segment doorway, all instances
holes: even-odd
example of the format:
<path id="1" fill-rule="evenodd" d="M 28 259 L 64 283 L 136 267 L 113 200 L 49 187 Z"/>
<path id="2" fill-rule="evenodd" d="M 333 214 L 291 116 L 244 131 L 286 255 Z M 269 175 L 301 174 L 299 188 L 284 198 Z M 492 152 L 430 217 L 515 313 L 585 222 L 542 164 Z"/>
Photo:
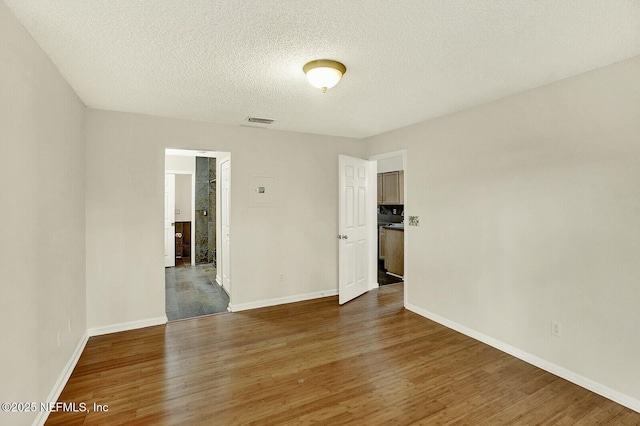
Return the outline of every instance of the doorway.
<path id="1" fill-rule="evenodd" d="M 378 246 L 376 262 L 377 262 L 378 282 L 379 286 L 401 283 L 405 281 L 404 265 L 406 240 L 404 231 L 406 198 L 405 176 L 406 164 L 406 149 L 374 156 L 369 159 L 377 161 L 377 199 L 376 206 Z"/>
<path id="2" fill-rule="evenodd" d="M 165 309 L 168 320 L 172 321 L 219 313 L 227 313 L 230 300 L 230 284 L 225 288 L 222 281 L 222 271 L 217 266 L 221 257 L 229 258 L 224 247 L 220 247 L 220 211 L 228 207 L 228 197 L 224 201 L 219 195 L 219 181 L 217 171 L 221 162 L 225 162 L 230 168 L 230 153 L 206 151 L 165 149 L 165 182 L 174 182 L 175 191 L 172 197 L 167 195 L 168 190 L 165 185 L 165 221 L 173 215 L 171 234 L 173 247 L 167 248 L 167 238 L 165 238 Z M 175 254 L 175 261 L 172 265 L 166 261 L 166 254 L 173 250 Z M 174 206 L 167 206 L 167 200 L 173 198 L 175 202 Z"/>

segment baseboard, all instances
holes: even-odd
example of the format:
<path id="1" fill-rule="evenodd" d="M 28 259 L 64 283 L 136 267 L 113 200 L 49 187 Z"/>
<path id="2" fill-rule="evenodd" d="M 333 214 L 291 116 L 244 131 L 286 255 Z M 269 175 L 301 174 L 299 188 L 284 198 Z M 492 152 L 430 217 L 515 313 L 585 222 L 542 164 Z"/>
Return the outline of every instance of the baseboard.
<path id="1" fill-rule="evenodd" d="M 328 290 L 304 294 L 271 299 L 263 300 L 241 304 L 229 304 L 229 312 L 237 312 L 246 310 L 272 306 L 283 304 L 296 302 L 337 295 L 338 291 L 336 288 Z"/>
<path id="2" fill-rule="evenodd" d="M 565 368 L 559 366 L 501 341 L 435 314 L 411 304 L 405 304 L 406 309 L 456 331 L 482 342 L 533 365 L 591 391 L 637 412 L 640 412 L 640 400 L 631 397 Z"/>
<path id="3" fill-rule="evenodd" d="M 142 328 L 158 325 L 166 324 L 168 321 L 166 315 L 161 317 L 151 318 L 142 320 L 116 324 L 88 329 L 88 336 L 95 336 L 118 332 Z"/>
<path id="4" fill-rule="evenodd" d="M 89 334 L 86 332 L 79 341 L 73 353 L 62 371 L 50 393 L 45 402 L 50 403 L 56 403 L 73 371 L 84 349 L 89 338 Z M 39 410 L 38 415 L 32 425 L 44 425 L 50 413 L 44 410 Z"/>
<path id="5" fill-rule="evenodd" d="M 228 292 L 227 288 L 223 286 L 216 280 L 216 281 L 227 295 L 228 296 L 230 297 L 229 290 Z"/>
<path id="6" fill-rule="evenodd" d="M 404 277 L 401 275 L 400 275 L 387 271 L 386 274 L 390 275 L 397 278 L 404 280 Z"/>

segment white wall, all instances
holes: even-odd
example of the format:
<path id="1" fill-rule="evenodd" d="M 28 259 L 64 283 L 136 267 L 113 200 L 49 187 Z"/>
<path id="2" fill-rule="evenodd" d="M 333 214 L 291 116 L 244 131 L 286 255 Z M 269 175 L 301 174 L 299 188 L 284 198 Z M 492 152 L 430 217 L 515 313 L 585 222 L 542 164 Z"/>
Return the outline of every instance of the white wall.
<path id="1" fill-rule="evenodd" d="M 188 172 L 191 174 L 176 174 L 175 205 L 176 212 L 175 217 L 175 221 L 192 221 L 193 217 L 193 186 L 195 171 L 195 156 L 169 155 L 165 155 L 165 170 L 169 172 Z"/>
<path id="2" fill-rule="evenodd" d="M 419 215 L 421 226 L 405 228 L 408 244 L 405 261 L 408 303 L 423 313 L 433 314 L 540 358 L 631 398 L 628 402 L 640 409 L 640 339 L 638 335 L 640 312 L 640 57 L 479 107 L 368 139 L 369 154 L 408 149 L 406 215 Z M 551 335 L 551 321 L 562 324 L 562 338 Z"/>
<path id="3" fill-rule="evenodd" d="M 77 345 L 82 342 L 86 327 L 85 273 L 84 144 L 85 107 L 46 56 L 4 4 L 0 2 L 0 128 L 0 201 L 2 208 L 0 256 L 1 283 L 0 312 L 0 402 L 45 402 Z M 0 424 L 31 425 L 37 413 L 0 413 Z M 71 332 L 67 329 L 71 320 Z"/>
<path id="4" fill-rule="evenodd" d="M 87 110 L 87 290 L 89 327 L 98 327 L 164 316 L 164 274 L 162 233 L 164 153 L 166 147 L 230 152 L 232 157 L 231 238 L 232 302 L 239 304 L 337 289 L 337 219 L 338 153 L 361 155 L 365 146 L 361 140 L 266 130 L 123 113 Z M 276 177 L 281 195 L 274 207 L 255 205 L 252 183 L 255 176 Z"/>
<path id="5" fill-rule="evenodd" d="M 177 171 L 190 172 L 191 174 L 195 174 L 195 156 L 179 155 L 165 155 L 165 170 L 173 172 Z"/>
<path id="6" fill-rule="evenodd" d="M 175 219 L 176 222 L 185 221 L 192 221 L 193 209 L 194 204 L 192 198 L 192 175 L 176 174 L 175 177 L 175 210 L 176 208 Z"/>
<path id="7" fill-rule="evenodd" d="M 393 156 L 395 157 L 390 157 L 377 160 L 377 173 L 382 173 L 394 171 L 404 170 L 404 164 L 402 156 Z"/>

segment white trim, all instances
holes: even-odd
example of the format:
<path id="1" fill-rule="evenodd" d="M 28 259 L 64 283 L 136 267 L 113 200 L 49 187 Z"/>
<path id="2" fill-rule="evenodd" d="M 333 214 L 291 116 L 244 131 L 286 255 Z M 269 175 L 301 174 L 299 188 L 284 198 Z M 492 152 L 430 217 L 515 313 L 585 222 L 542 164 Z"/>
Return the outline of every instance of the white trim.
<path id="1" fill-rule="evenodd" d="M 46 400 L 47 403 L 55 403 L 58 399 L 69 379 L 84 349 L 89 338 L 88 332 L 86 332 L 79 341 L 74 351 L 61 373 Z M 49 411 L 41 410 L 32 425 L 44 425 L 49 415 Z"/>
<path id="2" fill-rule="evenodd" d="M 220 160 L 218 169 L 218 159 L 216 162 L 216 245 L 216 277 L 220 277 L 221 281 L 221 285 L 227 292 L 231 302 L 233 289 L 231 281 L 232 263 L 231 250 L 232 236 L 231 199 L 233 196 L 232 186 L 231 153 L 224 158 Z M 228 229 L 228 245 L 225 241 L 223 225 L 226 225 Z M 228 198 L 225 203 L 224 190 L 228 191 Z M 228 172 L 228 179 L 224 180 L 225 168 Z M 225 287 L 225 278 L 226 276 L 227 282 Z M 224 223 L 224 217 L 226 217 L 226 223 Z"/>
<path id="3" fill-rule="evenodd" d="M 165 316 L 123 323 L 91 328 L 87 330 L 88 336 L 95 336 L 118 332 L 165 324 L 168 322 L 166 315 Z"/>
<path id="4" fill-rule="evenodd" d="M 377 161 L 378 160 L 389 158 L 402 156 L 406 158 L 407 149 L 402 149 L 397 151 L 387 152 L 383 153 L 369 156 L 368 159 Z M 406 161 L 403 157 L 403 164 L 406 169 Z"/>
<path id="5" fill-rule="evenodd" d="M 195 241 L 195 181 L 196 177 L 195 170 L 195 164 L 194 166 L 194 170 L 180 170 L 176 169 L 168 170 L 165 169 L 165 173 L 169 173 L 177 175 L 187 175 L 191 176 L 191 213 L 190 220 L 192 225 L 191 230 L 190 241 Z M 191 244 L 190 257 L 191 261 L 190 265 L 195 266 L 195 244 Z M 186 154 L 170 154 L 173 155 L 180 155 L 187 156 Z M 194 162 L 195 160 L 195 156 L 193 156 Z"/>
<path id="6" fill-rule="evenodd" d="M 192 206 L 191 213 L 191 224 L 190 249 L 190 253 L 191 265 L 194 266 L 196 265 L 196 257 L 195 253 L 196 247 L 195 240 L 196 242 L 196 200 L 196 181 L 195 164 L 194 165 L 194 170 L 191 176 L 191 202 Z M 218 210 L 216 200 L 216 211 Z M 194 163 L 195 163 L 195 156 L 193 159 Z M 166 295 L 166 289 L 165 292 Z"/>
<path id="7" fill-rule="evenodd" d="M 236 312 L 253 309 L 291 303 L 325 297 L 338 295 L 338 288 L 304 294 L 283 297 L 281 298 L 268 299 L 259 301 L 233 305 L 229 304 L 229 312 Z"/>
<path id="8" fill-rule="evenodd" d="M 194 157 L 203 157 L 214 158 L 218 156 L 218 151 L 207 150 L 187 149 L 179 149 L 165 148 L 165 155 L 179 156 Z"/>
<path id="9" fill-rule="evenodd" d="M 404 207 L 405 217 L 407 216 L 407 205 L 411 205 L 407 203 L 408 196 L 407 185 L 408 180 L 407 167 L 408 150 L 406 149 L 407 148 L 368 156 L 368 160 L 372 160 L 379 161 L 388 158 L 402 156 L 403 160 L 404 184 L 403 191 L 404 189 L 404 199 L 403 203 Z M 403 280 L 405 284 L 403 293 L 404 297 L 404 305 L 407 307 L 410 293 L 410 285 L 407 284 L 407 278 L 410 274 L 407 262 L 406 263 L 411 231 L 405 231 L 404 236 L 404 252 L 405 264 Z M 378 261 L 378 253 L 376 252 L 375 256 L 376 266 Z M 375 194 L 375 199 L 377 205 L 377 194 Z M 376 281 L 377 279 L 377 272 L 376 274 Z"/>
<path id="10" fill-rule="evenodd" d="M 406 309 L 456 331 L 482 342 L 553 374 L 622 405 L 637 412 L 640 412 L 640 400 L 631 397 L 588 378 L 529 353 L 482 333 L 447 319 L 436 314 L 418 307 L 414 305 L 405 303 Z"/>
<path id="11" fill-rule="evenodd" d="M 218 279 L 218 277 L 216 277 L 216 283 L 220 285 L 220 287 L 224 290 L 227 295 L 228 296 L 230 297 L 229 291 L 223 286 L 221 284 Z"/>
<path id="12" fill-rule="evenodd" d="M 378 273 L 378 237 L 377 214 L 377 161 L 373 160 L 368 160 L 368 168 L 369 174 L 368 179 L 369 185 L 367 189 L 369 193 L 366 202 L 367 216 L 367 220 L 369 224 L 367 231 L 369 244 L 368 263 L 367 267 L 368 271 L 369 291 L 378 287 L 377 277 Z"/>
<path id="13" fill-rule="evenodd" d="M 188 175 L 193 175 L 194 173 L 193 171 L 177 169 L 167 169 L 166 168 L 165 173 L 171 174 Z"/>

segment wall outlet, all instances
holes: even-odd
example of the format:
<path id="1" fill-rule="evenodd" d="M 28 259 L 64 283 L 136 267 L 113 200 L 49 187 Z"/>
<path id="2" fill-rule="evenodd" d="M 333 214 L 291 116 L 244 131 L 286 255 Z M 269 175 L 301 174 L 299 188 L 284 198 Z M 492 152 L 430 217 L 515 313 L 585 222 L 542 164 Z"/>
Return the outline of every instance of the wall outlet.
<path id="1" fill-rule="evenodd" d="M 284 274 L 282 273 L 281 272 L 279 277 L 280 281 L 284 281 Z"/>
<path id="2" fill-rule="evenodd" d="M 561 324 L 557 322 L 553 321 L 552 320 L 551 327 L 551 332 L 554 336 L 561 337 L 562 337 L 562 333 Z"/>

